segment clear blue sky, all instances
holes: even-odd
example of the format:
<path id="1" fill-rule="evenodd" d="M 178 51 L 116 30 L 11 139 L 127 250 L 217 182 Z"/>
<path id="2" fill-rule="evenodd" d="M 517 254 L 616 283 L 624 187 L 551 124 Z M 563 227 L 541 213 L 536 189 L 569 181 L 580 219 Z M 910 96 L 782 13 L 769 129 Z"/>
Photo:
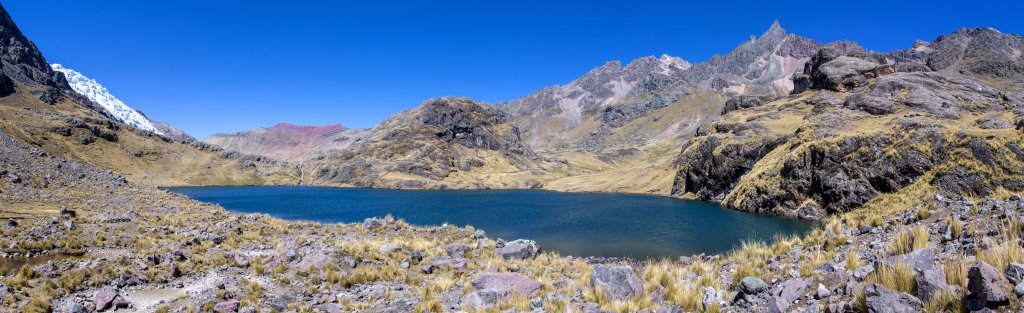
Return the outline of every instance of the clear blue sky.
<path id="1" fill-rule="evenodd" d="M 752 35 L 759 35 L 777 18 L 789 32 L 822 41 L 851 39 L 872 50 L 885 51 L 907 48 L 916 39 L 930 40 L 961 27 L 992 27 L 1008 33 L 1024 33 L 1023 6 L 1019 1 L 971 1 L 967 4 L 939 1 L 816 1 L 812 3 L 777 1 L 687 3 L 683 2 L 603 1 L 558 2 L 552 1 L 430 1 L 438 4 L 374 1 L 181 1 L 116 1 L 4 0 L 3 4 L 28 37 L 36 42 L 50 63 L 62 63 L 100 81 L 116 96 L 155 119 L 172 123 L 201 139 L 214 132 L 229 132 L 285 122 L 310 125 L 340 123 L 350 127 L 370 127 L 394 113 L 414 107 L 426 98 L 450 95 L 466 96 L 493 103 L 522 96 L 545 86 L 565 83 L 608 60 L 628 60 L 647 55 L 671 54 L 696 63 L 727 52 Z"/>

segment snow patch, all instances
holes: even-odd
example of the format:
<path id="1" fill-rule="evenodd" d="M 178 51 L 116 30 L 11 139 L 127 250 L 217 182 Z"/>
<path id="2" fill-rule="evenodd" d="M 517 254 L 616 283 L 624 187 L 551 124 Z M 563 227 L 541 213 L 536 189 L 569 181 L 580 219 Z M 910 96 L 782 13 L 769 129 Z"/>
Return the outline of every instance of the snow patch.
<path id="1" fill-rule="evenodd" d="M 74 91 L 86 97 L 101 106 L 105 110 L 120 121 L 126 124 L 164 136 L 164 134 L 155 127 L 151 121 L 138 111 L 130 107 L 117 98 L 110 94 L 108 90 L 96 81 L 85 76 L 78 72 L 68 68 L 64 67 L 60 64 L 51 64 L 53 70 L 64 73 L 70 85 Z"/>

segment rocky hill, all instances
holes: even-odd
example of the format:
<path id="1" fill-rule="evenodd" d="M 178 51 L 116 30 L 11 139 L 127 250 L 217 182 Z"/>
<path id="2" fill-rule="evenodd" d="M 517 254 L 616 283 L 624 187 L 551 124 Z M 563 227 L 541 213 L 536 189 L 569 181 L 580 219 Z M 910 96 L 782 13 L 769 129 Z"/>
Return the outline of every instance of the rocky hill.
<path id="1" fill-rule="evenodd" d="M 297 171 L 261 157 L 244 156 L 222 152 L 207 145 L 177 141 L 162 137 L 154 132 L 126 124 L 103 107 L 74 90 L 63 73 L 53 70 L 36 46 L 21 33 L 5 10 L 0 7 L 0 62 L 2 69 L 0 84 L 0 128 L 16 139 L 56 156 L 109 169 L 133 181 L 164 185 L 245 184 L 285 184 L 298 182 Z"/>
<path id="2" fill-rule="evenodd" d="M 773 100 L 765 98 L 737 108 L 705 127 L 686 145 L 678 159 L 679 169 L 673 189 L 673 195 L 721 201 L 725 206 L 740 210 L 815 219 L 855 209 L 885 194 L 911 192 L 955 196 L 987 196 L 998 193 L 1018 192 L 1024 189 L 1024 154 L 1021 149 L 1021 115 L 1024 111 L 1022 37 L 985 29 L 963 29 L 929 43 L 918 42 L 913 49 L 886 54 L 822 49 L 806 64 L 804 72 L 793 79 L 799 87 L 793 93 Z"/>
<path id="3" fill-rule="evenodd" d="M 203 142 L 214 145 L 229 151 L 235 151 L 247 154 L 266 156 L 276 159 L 294 163 L 301 163 L 309 159 L 334 150 L 344 150 L 369 135 L 368 130 L 345 128 L 339 124 L 326 126 L 302 126 L 280 123 L 269 128 L 261 128 L 230 134 L 213 134 Z"/>
<path id="4" fill-rule="evenodd" d="M 370 130 L 366 138 L 352 144 L 348 149 L 329 152 L 307 162 L 307 178 L 311 183 L 401 188 L 517 188 L 532 187 L 538 183 L 527 179 L 557 168 L 558 164 L 541 158 L 523 141 L 517 127 L 509 125 L 506 113 L 492 106 L 479 103 L 467 98 L 447 97 L 425 101 L 417 108 L 396 114 Z"/>
<path id="5" fill-rule="evenodd" d="M 496 105 L 511 113 L 513 121 L 520 127 L 531 145 L 577 148 L 588 150 L 599 150 L 609 147 L 635 147 L 667 139 L 675 140 L 680 136 L 692 135 L 697 126 L 715 117 L 727 98 L 738 95 L 779 95 L 788 93 L 794 88 L 791 78 L 818 49 L 827 46 L 843 50 L 861 50 L 857 45 L 847 42 L 838 42 L 825 45 L 813 40 L 786 33 L 776 20 L 765 33 L 742 44 L 726 55 L 716 55 L 706 62 L 692 64 L 670 56 L 640 58 L 621 68 L 619 62 L 611 62 L 595 69 L 567 85 L 548 87 L 522 98 Z M 671 112 L 695 108 L 696 107 L 712 108 L 711 112 L 680 116 Z M 664 118 L 674 123 L 660 122 Z"/>

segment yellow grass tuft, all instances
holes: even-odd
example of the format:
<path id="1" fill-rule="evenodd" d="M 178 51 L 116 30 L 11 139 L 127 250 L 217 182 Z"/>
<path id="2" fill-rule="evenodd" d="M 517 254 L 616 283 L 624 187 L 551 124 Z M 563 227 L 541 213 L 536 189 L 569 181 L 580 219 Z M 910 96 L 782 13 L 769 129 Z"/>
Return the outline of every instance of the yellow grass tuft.
<path id="1" fill-rule="evenodd" d="M 929 247 L 929 232 L 922 226 L 918 226 L 911 229 L 902 231 L 897 234 L 890 245 L 889 250 L 892 255 L 905 254 L 917 249 Z"/>

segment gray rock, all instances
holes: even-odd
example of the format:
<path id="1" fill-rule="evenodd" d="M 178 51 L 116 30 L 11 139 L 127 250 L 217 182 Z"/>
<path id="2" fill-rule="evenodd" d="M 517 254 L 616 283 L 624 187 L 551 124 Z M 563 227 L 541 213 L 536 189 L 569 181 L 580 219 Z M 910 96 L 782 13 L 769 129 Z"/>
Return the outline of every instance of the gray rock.
<path id="1" fill-rule="evenodd" d="M 65 305 L 65 312 L 68 313 L 86 313 L 88 312 L 87 308 L 83 305 L 77 302 L 73 301 L 69 302 Z"/>
<path id="2" fill-rule="evenodd" d="M 746 294 L 755 294 L 759 293 L 763 291 L 767 288 L 767 285 L 762 279 L 750 276 L 742 278 L 739 285 L 740 291 Z"/>
<path id="3" fill-rule="evenodd" d="M 213 309 L 215 313 L 231 313 L 238 312 L 239 307 L 240 303 L 236 300 L 229 300 L 227 301 L 216 303 Z"/>
<path id="4" fill-rule="evenodd" d="M 816 292 L 816 298 L 819 299 L 824 299 L 828 298 L 832 294 L 830 290 L 825 286 L 824 285 L 819 283 Z"/>
<path id="5" fill-rule="evenodd" d="M 1024 296 L 1024 282 L 1020 283 L 1018 283 L 1018 284 L 1014 286 L 1014 293 L 1019 297 Z"/>
<path id="6" fill-rule="evenodd" d="M 425 274 L 431 274 L 435 271 L 437 267 L 433 264 L 428 264 L 421 267 L 421 271 Z"/>
<path id="7" fill-rule="evenodd" d="M 494 290 L 502 294 L 514 293 L 526 296 L 534 296 L 541 288 L 543 284 L 519 273 L 504 272 L 502 273 L 486 273 L 478 275 L 471 283 L 474 290 L 482 290 L 487 289 Z"/>
<path id="8" fill-rule="evenodd" d="M 968 284 L 967 289 L 969 293 L 967 300 L 968 308 L 972 310 L 979 310 L 983 308 L 990 308 L 994 309 L 1009 304 L 1009 298 L 1005 292 L 1009 287 L 1009 283 L 1003 275 L 1000 275 L 996 269 L 983 261 L 980 261 L 969 269 L 968 274 Z"/>
<path id="9" fill-rule="evenodd" d="M 606 266 L 602 264 L 597 264 L 594 269 L 591 276 L 590 283 L 592 289 L 602 291 L 606 298 L 614 300 L 626 300 L 643 292 L 643 289 L 639 280 L 630 266 Z"/>
<path id="10" fill-rule="evenodd" d="M 914 296 L 904 293 L 888 289 L 879 284 L 868 284 L 864 290 L 866 299 L 865 303 L 869 312 L 878 313 L 909 313 L 920 312 L 922 309 L 922 302 Z"/>
<path id="11" fill-rule="evenodd" d="M 711 287 L 703 287 L 702 290 L 702 303 L 705 310 L 709 310 L 716 304 L 720 304 L 724 302 L 724 294 L 722 291 L 718 291 Z"/>
<path id="12" fill-rule="evenodd" d="M 808 287 L 808 283 L 803 279 L 791 279 L 784 282 L 780 288 L 773 294 L 782 299 L 787 305 L 791 304 L 802 296 Z"/>
<path id="13" fill-rule="evenodd" d="M 539 309 L 543 307 L 543 299 L 539 297 L 536 297 L 530 300 L 530 308 L 531 310 L 535 310 Z"/>
<path id="14" fill-rule="evenodd" d="M 481 290 L 477 290 L 465 295 L 462 299 L 462 303 L 475 310 L 479 310 L 487 308 L 497 304 L 500 295 L 498 291 L 491 289 L 485 289 Z"/>
<path id="15" fill-rule="evenodd" d="M 921 270 L 915 270 L 915 279 L 917 286 L 917 297 L 922 300 L 929 301 L 933 297 L 942 293 L 943 292 L 952 291 L 953 287 L 949 285 L 946 281 L 944 270 L 939 267 L 933 267 L 933 268 Z"/>
<path id="16" fill-rule="evenodd" d="M 397 246 L 389 245 L 379 246 L 379 252 L 383 254 L 387 254 L 389 253 L 401 251 L 401 248 Z"/>
<path id="17" fill-rule="evenodd" d="M 104 311 L 113 307 L 113 303 L 115 298 L 119 296 L 117 290 L 111 287 L 102 287 L 94 296 L 94 306 L 97 311 Z"/>
<path id="18" fill-rule="evenodd" d="M 1016 263 L 1010 263 L 1010 264 L 1005 274 L 1010 283 L 1015 284 L 1019 283 L 1024 282 L 1024 265 Z"/>
<path id="19" fill-rule="evenodd" d="M 465 257 L 465 253 L 471 248 L 463 244 L 453 243 L 455 244 L 450 244 L 446 246 L 447 255 L 453 258 L 460 258 Z"/>
<path id="20" fill-rule="evenodd" d="M 1005 120 L 993 115 L 990 115 L 978 120 L 976 123 L 980 128 L 987 129 L 1006 129 L 1013 128 L 1014 124 L 1009 121 Z"/>
<path id="21" fill-rule="evenodd" d="M 249 265 L 249 261 L 247 257 L 241 254 L 235 254 L 233 257 L 235 265 L 239 267 L 248 267 Z"/>
<path id="22" fill-rule="evenodd" d="M 496 249 L 496 253 L 505 259 L 531 259 L 536 257 L 540 251 L 540 246 L 535 241 L 529 240 L 520 239 L 505 243 L 502 247 Z"/>
<path id="23" fill-rule="evenodd" d="M 791 303 L 786 301 L 780 297 L 776 296 L 773 296 L 768 299 L 768 313 L 782 313 L 786 311 L 790 307 Z"/>

